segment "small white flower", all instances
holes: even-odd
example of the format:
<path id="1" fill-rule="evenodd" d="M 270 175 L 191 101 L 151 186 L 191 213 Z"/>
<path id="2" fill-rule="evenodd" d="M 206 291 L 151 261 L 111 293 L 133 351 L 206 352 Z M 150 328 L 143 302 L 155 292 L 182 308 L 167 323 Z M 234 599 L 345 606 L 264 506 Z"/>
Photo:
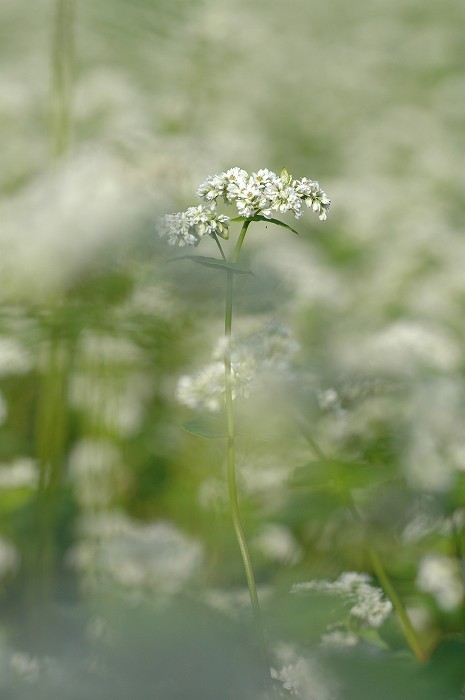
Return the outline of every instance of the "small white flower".
<path id="1" fill-rule="evenodd" d="M 277 211 L 282 214 L 290 211 L 294 214 L 296 218 L 300 218 L 302 211 L 302 201 L 295 189 L 280 178 L 277 179 L 277 180 L 267 185 L 265 192 L 267 197 L 270 202 L 270 206 L 273 211 Z"/>
<path id="2" fill-rule="evenodd" d="M 263 211 L 267 206 L 267 198 L 264 194 L 262 188 L 252 177 L 247 180 L 243 180 L 238 182 L 232 182 L 228 185 L 227 192 L 228 201 L 235 202 L 239 213 L 242 216 L 251 217 L 259 213 L 263 213 Z"/>

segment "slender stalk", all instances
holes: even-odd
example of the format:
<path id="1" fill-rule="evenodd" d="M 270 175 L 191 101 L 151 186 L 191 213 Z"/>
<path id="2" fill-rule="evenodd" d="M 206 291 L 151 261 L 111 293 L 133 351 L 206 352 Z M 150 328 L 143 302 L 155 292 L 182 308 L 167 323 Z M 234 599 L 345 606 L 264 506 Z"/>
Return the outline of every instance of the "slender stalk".
<path id="1" fill-rule="evenodd" d="M 428 657 L 426 653 L 420 645 L 414 628 L 403 604 L 389 578 L 378 554 L 373 548 L 369 547 L 367 551 L 369 556 L 375 573 L 383 589 L 390 600 L 398 616 L 404 632 L 405 637 L 410 647 L 418 661 L 425 662 Z"/>
<path id="2" fill-rule="evenodd" d="M 71 108 L 72 85 L 74 54 L 74 33 L 75 11 L 75 0 L 55 0 L 54 21 L 52 43 L 51 127 L 52 153 L 55 159 L 62 157 L 68 150 L 71 139 L 71 123 L 72 119 Z"/>
<path id="3" fill-rule="evenodd" d="M 238 257 L 248 228 L 251 222 L 249 221 L 245 221 L 242 227 L 232 258 L 233 263 L 237 262 Z"/>
<path id="4" fill-rule="evenodd" d="M 428 659 L 428 655 L 422 648 L 419 642 L 418 637 L 406 610 L 400 598 L 391 582 L 382 562 L 377 552 L 371 547 L 367 547 L 367 552 L 371 562 L 374 572 L 397 614 L 404 633 L 405 638 L 410 648 L 418 661 L 424 662 Z M 320 447 L 309 433 L 302 420 L 299 420 L 300 427 L 305 438 L 317 457 L 321 460 L 330 464 L 330 461 Z M 356 508 L 349 490 L 345 490 L 344 495 L 348 502 L 348 507 L 354 519 L 360 521 L 360 516 Z"/>
<path id="5" fill-rule="evenodd" d="M 217 244 L 218 247 L 223 260 L 226 261 L 227 259 L 225 255 L 222 247 L 219 240 L 217 235 L 216 234 L 212 234 L 212 236 Z"/>
<path id="6" fill-rule="evenodd" d="M 228 474 L 229 496 L 232 520 L 244 567 L 257 632 L 268 676 L 270 666 L 269 664 L 260 608 L 254 574 L 250 555 L 244 533 L 241 520 L 238 499 L 236 477 L 235 438 L 235 423 L 233 403 L 233 379 L 231 361 L 231 343 L 233 300 L 233 279 L 235 274 L 231 271 L 227 271 L 225 322 L 225 336 L 226 344 L 224 356 L 225 382 L 225 392 L 228 436 L 227 448 L 228 460 Z M 243 226 L 232 258 L 234 263 L 237 259 L 250 222 L 246 221 Z"/>

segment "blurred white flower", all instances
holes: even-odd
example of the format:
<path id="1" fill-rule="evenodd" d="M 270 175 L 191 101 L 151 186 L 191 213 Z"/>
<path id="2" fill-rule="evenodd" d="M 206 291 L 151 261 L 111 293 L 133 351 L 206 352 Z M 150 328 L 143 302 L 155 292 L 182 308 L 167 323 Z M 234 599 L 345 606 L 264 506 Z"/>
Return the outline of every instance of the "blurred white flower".
<path id="1" fill-rule="evenodd" d="M 84 508 L 107 506 L 115 496 L 124 481 L 124 471 L 120 452 L 114 443 L 108 440 L 91 438 L 82 438 L 72 449 L 69 458 L 69 476 L 74 486 L 77 499 Z"/>
<path id="2" fill-rule="evenodd" d="M 33 181 L 7 202 L 0 202 L 0 217 L 2 224 L 0 235 L 0 272 L 2 280 L 2 295 L 6 298 L 39 300 L 58 290 L 68 288 L 79 273 L 107 260 L 109 247 L 128 234 L 143 210 L 144 202 L 128 176 L 127 167 L 113 155 L 95 149 L 92 153 L 80 153 Z"/>
<path id="3" fill-rule="evenodd" d="M 283 643 L 277 643 L 272 652 L 277 664 L 271 668 L 271 677 L 280 682 L 285 690 L 291 695 L 304 700 L 336 700 L 339 696 L 339 689 L 337 681 L 334 676 L 327 673 L 320 659 L 314 659 L 307 655 L 300 654 L 294 647 Z"/>
<path id="4" fill-rule="evenodd" d="M 128 436 L 137 432 L 143 419 L 145 402 L 151 391 L 152 381 L 147 375 L 136 372 L 119 372 L 108 369 L 106 373 L 93 368 L 88 371 L 77 371 L 71 376 L 70 391 L 70 403 L 75 407 L 85 412 L 89 421 L 92 425 L 104 427 L 123 436 Z"/>
<path id="5" fill-rule="evenodd" d="M 241 615 L 250 611 L 250 594 L 247 588 L 242 588 L 233 590 L 229 589 L 220 589 L 208 588 L 205 592 L 204 599 L 207 604 L 215 610 L 232 618 L 236 619 Z M 259 586 L 257 592 L 261 604 L 265 602 L 270 593 L 270 589 Z"/>
<path id="6" fill-rule="evenodd" d="M 41 674 L 41 664 L 38 658 L 30 655 L 24 652 L 13 652 L 10 656 L 9 663 L 12 670 L 20 676 L 22 680 L 31 685 L 37 683 Z"/>
<path id="7" fill-rule="evenodd" d="M 2 537 L 0 537 L 0 579 L 7 574 L 14 573 L 19 566 L 20 560 L 19 554 L 15 546 L 9 541 Z"/>
<path id="8" fill-rule="evenodd" d="M 39 475 L 36 460 L 26 457 L 20 457 L 8 464 L 0 464 L 0 488 L 4 489 L 27 488 L 36 488 Z"/>
<path id="9" fill-rule="evenodd" d="M 416 582 L 419 589 L 432 595 L 440 609 L 446 612 L 451 612 L 457 609 L 463 602 L 465 595 L 465 586 L 463 573 L 457 560 L 442 554 L 434 553 L 424 556 L 419 565 Z"/>
<path id="10" fill-rule="evenodd" d="M 392 611 L 392 605 L 390 601 L 385 599 L 383 592 L 380 588 L 373 586 L 368 575 L 355 572 L 344 572 L 336 581 L 332 582 L 325 580 L 305 582 L 293 585 L 291 592 L 296 593 L 315 591 L 331 595 L 340 596 L 351 604 L 350 614 L 357 618 L 362 622 L 372 627 L 379 627 Z"/>
<path id="11" fill-rule="evenodd" d="M 4 336 L 0 338 L 0 376 L 5 376 L 23 374 L 29 371 L 32 367 L 32 359 L 24 347 L 14 338 Z"/>
<path id="12" fill-rule="evenodd" d="M 207 510 L 226 509 L 229 507 L 228 493 L 225 482 L 215 477 L 210 477 L 201 482 L 198 493 L 198 500 L 201 507 Z"/>
<path id="13" fill-rule="evenodd" d="M 322 646 L 333 648 L 349 648 L 357 645 L 359 641 L 359 637 L 352 632 L 338 629 L 333 629 L 322 635 L 321 640 Z"/>
<path id="14" fill-rule="evenodd" d="M 6 401 L 4 398 L 2 393 L 0 391 L 0 425 L 4 423 L 8 415 L 8 406 Z"/>
<path id="15" fill-rule="evenodd" d="M 451 333 L 443 326 L 422 321 L 405 319 L 388 325 L 377 333 L 365 338 L 358 336 L 356 344 L 348 341 L 341 345 L 342 358 L 350 367 L 367 368 L 380 371 L 398 372 L 405 374 L 419 368 L 427 367 L 442 371 L 452 371 L 457 369 L 461 360 L 460 348 Z"/>
<path id="16" fill-rule="evenodd" d="M 195 410 L 201 409 L 213 412 L 218 411 L 223 404 L 225 389 L 225 372 L 223 362 L 213 362 L 194 375 L 184 375 L 179 379 L 176 391 L 176 397 L 179 402 Z M 250 378 L 244 373 L 242 364 L 232 363 L 232 383 L 233 399 L 241 396 L 245 398 L 248 394 L 248 385 Z"/>
<path id="17" fill-rule="evenodd" d="M 298 562 L 302 556 L 302 551 L 290 529 L 283 525 L 272 523 L 266 523 L 252 541 L 254 548 L 270 559 L 284 565 L 292 565 Z"/>
<path id="18" fill-rule="evenodd" d="M 67 560 L 82 572 L 87 579 L 94 582 L 101 580 L 108 576 L 120 585 L 134 590 L 149 589 L 168 594 L 175 593 L 184 587 L 198 572 L 203 558 L 202 546 L 195 540 L 186 536 L 171 523 L 162 521 L 147 523 L 139 523 L 119 513 L 107 513 L 100 517 L 84 518 L 80 528 L 84 538 L 72 548 Z"/>
<path id="19" fill-rule="evenodd" d="M 413 389 L 409 411 L 411 416 L 409 423 L 410 439 L 404 454 L 407 478 L 414 487 L 435 492 L 445 492 L 454 486 L 458 471 L 464 470 L 464 447 L 463 424 L 465 408 L 462 383 L 454 375 L 438 376 L 434 376 L 420 383 L 416 383 Z"/>
<path id="20" fill-rule="evenodd" d="M 276 373 L 287 371 L 292 358 L 299 348 L 289 329 L 282 324 L 272 322 L 260 331 L 232 341 L 229 353 L 231 359 L 233 399 L 240 397 L 245 398 L 249 397 L 250 385 L 259 372 L 270 370 Z M 226 339 L 220 338 L 213 352 L 213 361 L 194 375 L 184 375 L 179 379 L 176 392 L 177 400 L 190 408 L 217 411 L 222 407 L 225 383 L 223 358 L 226 351 Z"/>

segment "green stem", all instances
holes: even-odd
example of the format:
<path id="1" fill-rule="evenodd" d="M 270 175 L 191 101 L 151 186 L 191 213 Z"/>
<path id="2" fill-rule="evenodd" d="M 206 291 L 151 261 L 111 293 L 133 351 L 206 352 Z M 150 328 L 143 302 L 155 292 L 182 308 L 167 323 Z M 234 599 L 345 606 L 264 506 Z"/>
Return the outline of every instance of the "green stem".
<path id="1" fill-rule="evenodd" d="M 385 568 L 377 552 L 371 547 L 367 547 L 367 551 L 370 558 L 373 570 L 380 583 L 386 595 L 392 603 L 393 607 L 397 614 L 403 630 L 405 638 L 410 648 L 418 661 L 425 662 L 428 657 L 426 653 L 422 648 L 420 644 L 415 630 L 404 606 L 389 578 Z M 305 438 L 318 458 L 319 459 L 330 464 L 330 461 L 320 447 L 309 433 L 303 421 L 299 419 L 300 427 Z M 360 516 L 355 506 L 350 492 L 346 489 L 344 495 L 347 500 L 349 509 L 354 519 L 360 521 Z"/>
<path id="2" fill-rule="evenodd" d="M 378 554 L 373 548 L 369 547 L 367 551 L 369 556 L 375 573 L 383 589 L 390 600 L 397 614 L 403 629 L 405 637 L 417 660 L 424 663 L 428 658 L 426 653 L 422 648 L 419 643 L 416 632 L 401 600 L 391 582 Z"/>
<path id="3" fill-rule="evenodd" d="M 237 262 L 238 257 L 248 228 L 251 222 L 250 220 L 246 220 L 243 224 L 232 258 L 233 263 Z"/>
<path id="4" fill-rule="evenodd" d="M 71 105 L 72 83 L 74 56 L 74 38 L 75 0 L 56 0 L 52 44 L 52 82 L 51 105 L 51 129 L 53 158 L 57 159 L 64 155 L 69 147 L 71 139 Z"/>
<path id="5" fill-rule="evenodd" d="M 218 247 L 223 260 L 225 261 L 227 260 L 222 247 L 216 234 L 212 234 L 212 236 L 217 244 Z"/>
<path id="6" fill-rule="evenodd" d="M 227 271 L 226 301 L 225 316 L 225 336 L 226 344 L 224 356 L 225 382 L 225 392 L 228 438 L 227 446 L 228 462 L 228 477 L 230 508 L 235 532 L 243 563 L 255 622 L 263 657 L 269 674 L 269 664 L 257 590 L 252 564 L 241 521 L 238 499 L 236 477 L 235 442 L 235 424 L 233 402 L 233 378 L 231 362 L 231 344 L 233 297 L 233 279 L 235 274 L 231 271 Z M 233 256 L 233 263 L 237 260 L 250 221 L 245 221 Z"/>

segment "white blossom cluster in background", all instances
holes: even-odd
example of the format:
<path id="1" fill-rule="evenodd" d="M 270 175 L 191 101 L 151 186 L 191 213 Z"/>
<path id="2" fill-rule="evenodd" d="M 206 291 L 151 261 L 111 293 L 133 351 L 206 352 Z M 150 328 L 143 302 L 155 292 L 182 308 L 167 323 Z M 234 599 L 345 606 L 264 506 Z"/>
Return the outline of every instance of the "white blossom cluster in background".
<path id="1" fill-rule="evenodd" d="M 463 573 L 457 560 L 446 555 L 435 553 L 431 553 L 423 558 L 420 562 L 418 570 L 416 583 L 419 589 L 432 595 L 438 606 L 442 610 L 446 612 L 451 612 L 458 609 L 463 602 L 465 597 L 465 578 Z"/>
<path id="2" fill-rule="evenodd" d="M 100 513 L 89 514 L 81 518 L 79 532 L 81 539 L 69 552 L 68 561 L 71 566 L 81 571 L 89 588 L 98 588 L 101 584 L 108 585 L 108 581 L 134 592 L 149 590 L 169 594 L 177 593 L 198 573 L 203 557 L 202 546 L 195 540 L 188 537 L 168 521 L 138 522 L 117 511 L 104 511 Z"/>
<path id="3" fill-rule="evenodd" d="M 271 675 L 274 680 L 279 682 L 288 695 L 294 696 L 303 700 L 335 700 L 340 697 L 339 690 L 334 674 L 327 673 L 320 660 L 302 655 L 294 646 L 281 642 L 276 644 L 273 650 L 273 656 L 277 664 L 271 668 Z"/>
<path id="4" fill-rule="evenodd" d="M 368 575 L 355 572 L 345 572 L 335 581 L 319 580 L 300 583 L 293 585 L 291 593 L 303 593 L 313 591 L 340 597 L 351 604 L 350 615 L 356 618 L 363 624 L 377 628 L 382 624 L 392 611 L 392 605 L 390 601 L 385 599 L 383 592 L 380 588 L 373 586 Z"/>
<path id="5" fill-rule="evenodd" d="M 15 572 L 18 568 L 20 563 L 20 556 L 15 546 L 8 540 L 0 536 L 0 578 Z"/>
<path id="6" fill-rule="evenodd" d="M 247 398 L 249 394 L 249 386 L 259 371 L 270 370 L 274 372 L 285 372 L 289 369 L 290 361 L 300 347 L 289 329 L 281 323 L 271 322 L 263 329 L 246 337 L 232 341 L 230 351 L 233 387 L 233 398 Z M 218 411 L 221 407 L 225 390 L 224 367 L 222 360 L 226 350 L 223 337 L 217 344 L 213 353 L 213 361 L 193 375 L 184 375 L 179 380 L 176 393 L 179 402 L 195 410 Z"/>
<path id="7" fill-rule="evenodd" d="M 230 217 L 218 213 L 217 208 L 219 198 L 227 205 L 235 205 L 239 215 L 248 218 L 259 216 L 270 218 L 276 213 L 283 214 L 291 211 L 297 219 L 301 217 L 304 205 L 312 209 L 320 219 L 325 221 L 330 204 L 330 200 L 317 182 L 304 177 L 294 181 L 284 167 L 279 175 L 267 169 L 262 169 L 251 174 L 237 166 L 222 173 L 208 177 L 199 187 L 196 195 L 207 204 L 188 208 L 187 211 L 166 215 L 161 221 L 160 236 L 166 236 L 170 245 L 198 245 L 203 235 L 218 236 L 227 239 Z"/>

